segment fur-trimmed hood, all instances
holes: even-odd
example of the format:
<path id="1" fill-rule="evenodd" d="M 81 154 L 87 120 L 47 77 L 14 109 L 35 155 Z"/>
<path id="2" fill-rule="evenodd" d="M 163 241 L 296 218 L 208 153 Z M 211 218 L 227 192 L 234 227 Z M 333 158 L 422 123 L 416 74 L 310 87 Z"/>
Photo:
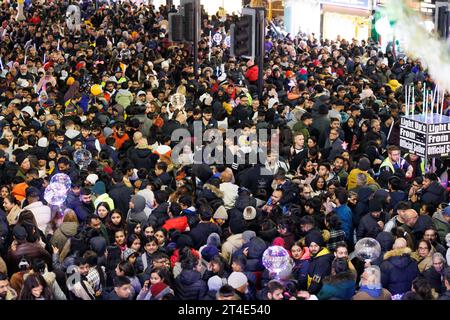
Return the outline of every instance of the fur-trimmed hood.
<path id="1" fill-rule="evenodd" d="M 203 188 L 205 191 L 207 190 L 212 192 L 215 196 L 219 198 L 223 198 L 224 196 L 224 192 L 223 192 L 218 188 L 211 184 L 207 183 L 205 184 L 204 184 Z"/>
<path id="2" fill-rule="evenodd" d="M 412 251 L 410 248 L 406 247 L 407 248 L 402 248 L 394 249 L 389 251 L 384 254 L 384 260 L 387 260 L 393 257 L 400 257 L 406 255 L 411 255 Z"/>

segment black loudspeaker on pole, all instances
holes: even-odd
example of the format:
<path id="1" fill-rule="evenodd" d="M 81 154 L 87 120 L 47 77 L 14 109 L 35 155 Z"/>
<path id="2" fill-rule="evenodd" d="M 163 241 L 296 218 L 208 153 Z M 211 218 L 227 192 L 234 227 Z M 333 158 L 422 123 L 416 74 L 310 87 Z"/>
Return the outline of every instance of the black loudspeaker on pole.
<path id="1" fill-rule="evenodd" d="M 264 83 L 263 74 L 265 51 L 265 12 L 266 12 L 265 8 L 256 8 L 257 12 L 257 36 L 256 40 L 257 48 L 256 53 L 257 51 L 258 75 L 258 97 L 262 102 L 263 95 Z"/>

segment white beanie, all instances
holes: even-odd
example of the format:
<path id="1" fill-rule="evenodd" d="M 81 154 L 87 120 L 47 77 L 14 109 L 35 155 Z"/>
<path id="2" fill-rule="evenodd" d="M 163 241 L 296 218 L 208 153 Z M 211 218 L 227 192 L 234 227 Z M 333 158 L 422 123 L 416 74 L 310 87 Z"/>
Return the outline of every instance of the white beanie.
<path id="1" fill-rule="evenodd" d="M 247 283 L 248 281 L 248 280 L 245 274 L 241 272 L 232 272 L 228 278 L 228 284 L 235 289 L 237 289 L 241 287 Z"/>
<path id="2" fill-rule="evenodd" d="M 44 148 L 48 147 L 49 143 L 47 138 L 45 137 L 43 137 L 39 139 L 37 145 L 40 147 Z"/>
<path id="3" fill-rule="evenodd" d="M 218 291 L 222 286 L 223 285 L 222 280 L 219 276 L 215 275 L 208 280 L 207 284 L 210 291 Z"/>
<path id="4" fill-rule="evenodd" d="M 20 111 L 28 113 L 31 117 L 34 117 L 35 113 L 32 107 L 31 106 L 27 106 L 25 107 Z"/>
<path id="5" fill-rule="evenodd" d="M 90 174 L 86 177 L 86 181 L 87 181 L 92 185 L 94 185 L 97 181 L 99 179 L 98 175 L 94 174 Z"/>
<path id="6" fill-rule="evenodd" d="M 274 98 L 270 98 L 268 104 L 268 109 L 274 108 L 272 107 L 277 103 L 279 103 L 278 99 Z"/>

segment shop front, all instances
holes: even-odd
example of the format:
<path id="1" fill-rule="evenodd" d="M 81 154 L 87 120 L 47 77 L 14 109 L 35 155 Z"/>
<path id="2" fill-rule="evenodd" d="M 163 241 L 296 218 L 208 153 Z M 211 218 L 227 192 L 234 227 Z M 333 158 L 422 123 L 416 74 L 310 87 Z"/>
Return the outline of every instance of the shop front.
<path id="1" fill-rule="evenodd" d="M 321 0 L 321 11 L 322 15 L 321 20 L 321 32 L 324 39 L 334 40 L 338 38 L 350 41 L 353 39 L 362 40 L 367 40 L 370 36 L 371 30 L 372 8 L 372 0 Z"/>

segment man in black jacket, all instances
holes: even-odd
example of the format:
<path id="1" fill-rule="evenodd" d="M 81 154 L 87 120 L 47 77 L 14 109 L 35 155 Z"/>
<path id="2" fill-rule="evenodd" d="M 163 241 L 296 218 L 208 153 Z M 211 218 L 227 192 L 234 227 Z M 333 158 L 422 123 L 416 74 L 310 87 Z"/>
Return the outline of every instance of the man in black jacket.
<path id="1" fill-rule="evenodd" d="M 0 185 L 10 184 L 10 183 L 16 174 L 17 170 L 17 166 L 11 162 L 7 160 L 7 155 L 4 150 L 0 150 Z"/>
<path id="2" fill-rule="evenodd" d="M 381 202 L 375 199 L 371 199 L 369 202 L 369 209 L 367 214 L 361 218 L 357 231 L 357 239 L 359 240 L 365 237 L 377 238 L 378 233 L 383 231 L 384 224 L 380 219 L 379 221 L 382 210 Z"/>
<path id="3" fill-rule="evenodd" d="M 311 255 L 311 260 L 308 269 L 308 292 L 311 294 L 317 294 L 320 290 L 322 286 L 322 282 L 324 277 L 330 275 L 331 271 L 331 264 L 333 260 L 334 256 L 328 250 L 324 245 L 324 241 L 322 235 L 319 231 L 313 230 L 306 235 L 305 240 L 306 244 L 309 248 Z"/>
<path id="4" fill-rule="evenodd" d="M 114 278 L 114 289 L 110 292 L 107 295 L 105 292 L 104 300 L 132 300 L 133 296 L 132 293 L 132 289 L 131 282 L 127 277 L 123 276 L 119 276 Z"/>
<path id="5" fill-rule="evenodd" d="M 155 208 L 152 212 L 152 213 L 148 219 L 149 223 L 156 226 L 156 228 L 158 228 L 162 226 L 170 217 L 168 214 L 169 203 L 167 202 L 168 198 L 168 194 L 164 191 L 159 190 L 154 192 L 154 199 L 155 205 L 154 203 Z"/>
<path id="6" fill-rule="evenodd" d="M 211 233 L 216 233 L 221 235 L 221 231 L 220 227 L 211 221 L 213 214 L 213 210 L 208 206 L 202 206 L 199 211 L 200 221 L 197 226 L 192 229 L 189 234 L 193 241 L 194 248 L 198 250 L 201 246 L 206 244 L 208 238 Z"/>
<path id="7" fill-rule="evenodd" d="M 127 214 L 129 207 L 129 203 L 133 194 L 133 190 L 127 187 L 123 182 L 123 174 L 119 171 L 114 171 L 112 177 L 113 185 L 108 193 L 113 200 L 116 208 L 123 214 Z"/>

